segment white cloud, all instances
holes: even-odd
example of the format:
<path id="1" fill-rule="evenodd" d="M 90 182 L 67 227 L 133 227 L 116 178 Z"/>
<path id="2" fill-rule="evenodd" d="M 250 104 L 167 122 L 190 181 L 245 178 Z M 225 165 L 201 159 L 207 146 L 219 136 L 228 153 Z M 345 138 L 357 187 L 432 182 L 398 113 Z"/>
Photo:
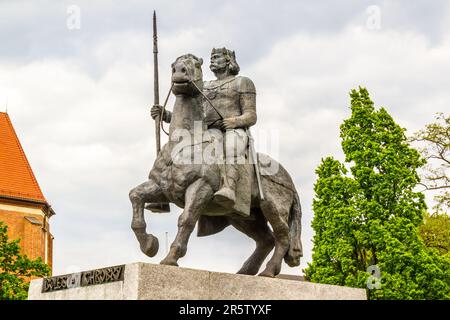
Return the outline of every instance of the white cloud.
<path id="1" fill-rule="evenodd" d="M 150 39 L 147 32 L 115 32 L 103 37 L 92 47 L 84 46 L 80 57 L 40 59 L 24 64 L 0 62 L 0 102 L 8 97 L 11 117 L 43 190 L 57 212 L 52 222 L 52 230 L 55 235 L 55 273 L 62 273 L 70 266 L 88 268 L 140 260 L 159 263 L 164 253 L 164 234 L 167 230 L 172 240 L 175 234 L 178 209 L 167 215 L 147 215 L 149 230 L 159 236 L 161 249 L 157 257 L 150 259 L 141 254 L 130 228 L 131 208 L 128 198 L 128 190 L 145 180 L 154 158 L 154 128 L 148 113 L 152 100 L 152 76 Z M 408 31 L 382 30 L 374 32 L 353 24 L 336 33 L 318 34 L 302 31 L 277 40 L 269 51 L 249 63 L 241 65 L 242 74 L 254 79 L 258 93 L 258 123 L 254 130 L 278 130 L 280 135 L 279 159 L 292 175 L 299 190 L 303 208 L 303 237 L 305 256 L 302 267 L 311 259 L 311 229 L 314 171 L 323 156 L 334 155 L 341 159 L 339 125 L 349 114 L 348 91 L 360 85 L 367 86 L 376 105 L 386 106 L 395 119 L 411 133 L 433 120 L 433 113 L 447 110 L 450 99 L 448 75 L 450 71 L 450 37 L 432 46 L 423 34 Z M 180 261 L 181 266 L 235 272 L 253 249 L 253 242 L 229 227 L 223 234 L 197 239 L 192 236 L 187 256 Z M 210 47 L 218 44 L 215 30 L 197 27 L 178 28 L 160 38 L 161 97 L 168 91 L 170 63 L 182 53 L 190 52 L 204 57 L 204 78 L 211 78 L 207 63 Z M 284 273 L 298 273 L 298 269 L 283 266 Z M 245 44 L 239 44 L 247 52 L 252 52 Z"/>

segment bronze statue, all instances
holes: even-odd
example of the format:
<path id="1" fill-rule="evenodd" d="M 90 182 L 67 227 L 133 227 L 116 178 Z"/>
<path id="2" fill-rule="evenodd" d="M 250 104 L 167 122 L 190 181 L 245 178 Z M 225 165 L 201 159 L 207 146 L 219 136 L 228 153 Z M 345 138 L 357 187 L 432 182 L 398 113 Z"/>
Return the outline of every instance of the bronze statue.
<path id="1" fill-rule="evenodd" d="M 239 69 L 234 52 L 223 48 L 213 50 L 211 56 L 211 69 L 218 79 L 208 82 L 203 82 L 201 65 L 203 61 L 191 54 L 180 56 L 172 65 L 172 93 L 177 97 L 171 114 L 157 105 L 152 108 L 152 117 L 163 115 L 162 119 L 169 123 L 169 141 L 158 154 L 148 180 L 130 191 L 130 198 L 133 208 L 132 228 L 144 253 L 151 257 L 158 252 L 158 239 L 146 233 L 144 206 L 171 202 L 184 209 L 178 220 L 178 232 L 167 256 L 162 260 L 160 264 L 177 265 L 177 260 L 186 254 L 188 240 L 197 222 L 199 236 L 212 235 L 231 225 L 256 241 L 256 249 L 237 273 L 256 275 L 264 261 L 275 245 L 274 254 L 260 275 L 272 277 L 280 273 L 283 258 L 289 266 L 298 266 L 302 255 L 301 234 L 301 209 L 298 195 L 290 175 L 280 164 L 268 156 L 260 153 L 252 157 L 249 147 L 248 128 L 256 123 L 256 91 L 251 79 L 237 76 Z M 205 150 L 224 145 L 224 154 L 219 152 L 210 155 L 215 161 L 204 161 Z M 184 145 L 180 146 L 180 131 L 184 136 Z M 202 134 L 200 142 L 196 131 L 199 127 Z M 251 162 L 254 158 L 259 159 L 254 166 Z M 275 166 L 278 170 L 270 172 Z"/>
<path id="2" fill-rule="evenodd" d="M 256 110 L 256 90 L 252 81 L 246 77 L 237 76 L 240 69 L 233 51 L 223 48 L 218 49 L 214 48 L 211 53 L 211 60 L 210 69 L 215 75 L 217 79 L 212 81 L 208 81 L 203 84 L 204 97 L 203 104 L 205 115 L 205 123 L 209 129 L 214 128 L 223 131 L 224 164 L 219 166 L 221 175 L 221 187 L 214 195 L 214 201 L 226 208 L 233 208 L 237 213 L 247 217 L 250 213 L 250 197 L 239 197 L 240 203 L 236 204 L 236 182 L 243 173 L 239 166 L 244 163 L 247 155 L 249 138 L 246 129 L 255 124 L 257 119 Z M 154 120 L 162 113 L 161 106 L 155 104 L 151 113 Z M 164 110 L 163 121 L 170 123 L 171 112 Z M 250 184 L 245 189 L 250 190 Z M 245 182 L 242 178 L 240 183 Z M 247 184 L 250 179 L 246 179 Z"/>

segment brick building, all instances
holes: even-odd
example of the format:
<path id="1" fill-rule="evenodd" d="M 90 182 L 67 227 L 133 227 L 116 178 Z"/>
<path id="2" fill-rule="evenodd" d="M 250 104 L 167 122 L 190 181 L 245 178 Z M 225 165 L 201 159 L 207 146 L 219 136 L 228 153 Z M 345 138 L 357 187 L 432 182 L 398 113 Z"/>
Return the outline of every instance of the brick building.
<path id="1" fill-rule="evenodd" d="M 55 214 L 45 198 L 35 177 L 11 122 L 7 113 L 0 112 L 0 221 L 4 222 L 8 227 L 8 234 L 11 239 L 21 238 L 20 244 L 23 253 L 32 259 L 39 257 L 52 268 L 52 247 L 53 237 L 50 232 L 49 225 L 49 218 Z"/>

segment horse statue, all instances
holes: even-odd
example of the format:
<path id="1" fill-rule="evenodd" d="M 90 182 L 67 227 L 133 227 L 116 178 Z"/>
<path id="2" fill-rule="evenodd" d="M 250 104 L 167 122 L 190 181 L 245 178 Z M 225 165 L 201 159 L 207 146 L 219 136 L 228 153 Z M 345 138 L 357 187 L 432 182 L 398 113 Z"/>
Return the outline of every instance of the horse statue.
<path id="1" fill-rule="evenodd" d="M 167 255 L 160 264 L 178 266 L 177 261 L 186 254 L 189 237 L 198 222 L 198 236 L 212 235 L 231 225 L 251 238 L 256 242 L 256 248 L 240 269 L 238 274 L 256 275 L 265 259 L 275 246 L 274 252 L 260 276 L 274 277 L 280 273 L 283 259 L 291 267 L 299 266 L 302 254 L 301 233 L 301 217 L 302 213 L 298 194 L 290 175 L 280 164 L 268 156 L 258 152 L 261 176 L 261 185 L 264 196 L 261 200 L 256 179 L 252 179 L 250 217 L 242 217 L 214 203 L 213 195 L 219 189 L 221 181 L 219 170 L 220 162 L 206 163 L 191 163 L 179 161 L 183 157 L 191 159 L 211 144 L 214 139 L 223 139 L 222 133 L 211 130 L 210 138 L 185 146 L 190 152 L 179 152 L 179 132 L 186 132 L 194 138 L 196 123 L 203 123 L 204 118 L 203 105 L 205 99 L 201 91 L 203 87 L 202 66 L 203 60 L 191 54 L 179 56 L 172 65 L 172 92 L 176 97 L 169 129 L 169 142 L 165 144 L 158 154 L 148 180 L 132 189 L 129 194 L 133 209 L 132 228 L 139 242 L 141 251 L 152 258 L 159 251 L 158 239 L 151 234 L 147 234 L 144 210 L 148 204 L 172 203 L 184 209 L 178 220 L 178 231 Z M 275 172 L 267 172 L 268 164 L 279 169 Z M 200 131 L 204 132 L 208 129 L 203 124 Z"/>

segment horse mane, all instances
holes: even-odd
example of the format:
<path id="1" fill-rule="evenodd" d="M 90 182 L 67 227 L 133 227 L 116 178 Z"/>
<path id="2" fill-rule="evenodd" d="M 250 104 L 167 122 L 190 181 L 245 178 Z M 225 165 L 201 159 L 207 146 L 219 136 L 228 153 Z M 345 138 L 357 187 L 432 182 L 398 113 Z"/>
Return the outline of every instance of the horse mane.
<path id="1" fill-rule="evenodd" d="M 189 53 L 178 57 L 172 65 L 172 68 L 174 64 L 181 60 L 190 59 L 196 60 L 195 61 L 196 66 L 197 64 L 201 65 L 203 63 L 203 59 L 196 56 L 190 53 Z"/>

